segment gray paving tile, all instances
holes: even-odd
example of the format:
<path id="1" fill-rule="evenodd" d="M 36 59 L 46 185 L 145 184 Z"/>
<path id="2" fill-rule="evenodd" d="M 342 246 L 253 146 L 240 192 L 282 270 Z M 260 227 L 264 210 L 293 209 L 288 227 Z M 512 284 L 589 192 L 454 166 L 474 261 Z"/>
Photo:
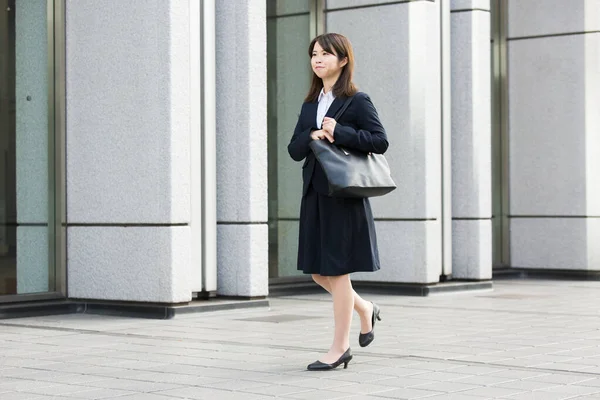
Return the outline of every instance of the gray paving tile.
<path id="1" fill-rule="evenodd" d="M 469 390 L 462 392 L 462 394 L 472 396 L 480 396 L 488 398 L 503 397 L 525 392 L 525 390 L 519 389 L 500 388 L 491 386 L 486 386 L 488 387 L 483 387 Z"/>
<path id="2" fill-rule="evenodd" d="M 293 386 L 277 384 L 271 384 L 271 385 L 254 388 L 239 390 L 241 392 L 251 393 L 253 394 L 279 397 L 283 397 L 304 392 L 311 392 L 315 390 L 311 388 L 304 388 L 300 386 Z"/>
<path id="3" fill-rule="evenodd" d="M 585 365 L 596 366 L 600 366 L 600 357 L 596 356 L 593 357 L 581 358 L 576 361 L 576 365 Z M 568 363 L 566 364 L 571 364 L 569 363 Z"/>
<path id="4" fill-rule="evenodd" d="M 401 388 L 379 393 L 375 394 L 375 396 L 383 398 L 404 399 L 418 399 L 431 397 L 439 394 L 442 392 L 436 391 L 423 390 L 416 388 Z"/>
<path id="5" fill-rule="evenodd" d="M 422 375 L 416 375 L 418 376 L 404 377 L 390 377 L 386 379 L 375 381 L 376 384 L 382 386 L 388 386 L 398 388 L 406 388 L 424 385 L 428 384 L 432 382 Z"/>
<path id="6" fill-rule="evenodd" d="M 100 388 L 117 389 L 135 392 L 142 392 L 144 393 L 165 390 L 180 388 L 184 387 L 184 385 L 170 383 L 152 382 L 135 380 L 125 379 L 106 379 L 108 380 L 92 381 L 85 384 L 85 385 L 91 388 Z"/>
<path id="7" fill-rule="evenodd" d="M 253 377 L 250 372 L 247 378 L 249 380 L 260 382 L 265 382 L 271 384 L 276 384 L 278 385 L 300 383 L 300 382 L 313 379 L 310 375 L 303 371 L 303 374 L 289 375 L 284 374 L 280 375 L 273 375 L 261 377 Z"/>
<path id="8" fill-rule="evenodd" d="M 69 397 L 69 396 L 88 399 L 100 399 L 112 396 L 116 396 L 128 394 L 132 394 L 134 392 L 129 391 L 110 389 L 98 389 L 84 386 L 60 384 L 37 388 L 27 388 L 20 391 L 40 395 L 59 396 Z"/>
<path id="9" fill-rule="evenodd" d="M 93 365 L 83 365 L 64 363 L 59 363 L 62 365 L 54 366 L 50 368 L 43 366 L 38 369 L 54 371 L 59 371 L 78 374 L 103 375 L 113 374 L 118 375 L 122 375 L 131 372 L 126 369 L 110 367 L 99 366 Z"/>
<path id="10" fill-rule="evenodd" d="M 352 372 L 365 372 L 380 373 L 378 372 L 385 369 L 389 367 L 380 365 L 363 362 L 357 363 L 351 363 L 348 368 L 352 370 Z"/>
<path id="11" fill-rule="evenodd" d="M 448 371 L 458 373 L 458 369 L 462 367 L 460 364 L 453 363 L 435 362 L 423 362 L 418 364 L 412 365 L 413 368 L 418 369 L 432 371 Z"/>
<path id="12" fill-rule="evenodd" d="M 356 396 L 346 393 L 334 391 L 326 390 L 315 390 L 293 394 L 282 397 L 287 399 L 308 400 L 319 400 L 324 399 L 328 400 L 337 399 L 354 399 Z"/>
<path id="13" fill-rule="evenodd" d="M 162 391 L 154 393 L 158 395 L 176 397 L 197 400 L 215 399 L 224 400 L 261 400 L 265 399 L 265 395 L 257 395 L 244 392 L 234 392 L 210 388 L 188 387 L 189 388 L 171 389 L 173 390 Z"/>
<path id="14" fill-rule="evenodd" d="M 52 396 L 40 395 L 35 395 L 35 397 L 32 397 L 31 400 L 87 400 L 87 399 L 79 397 L 73 397 L 73 396 L 69 394 L 67 395 Z"/>
<path id="15" fill-rule="evenodd" d="M 386 375 L 377 373 L 371 373 L 349 372 L 345 371 L 338 373 L 337 370 L 335 374 L 331 374 L 326 378 L 333 380 L 340 381 L 344 381 L 354 383 L 373 383 L 385 380 L 389 381 L 392 377 L 390 375 Z M 299 376 L 306 376 L 306 372 L 302 372 Z M 315 376 L 315 373 L 311 373 L 311 375 Z"/>
<path id="16" fill-rule="evenodd" d="M 252 381 L 240 379 L 233 380 L 228 380 L 215 383 L 211 383 L 203 385 L 202 387 L 219 389 L 236 391 L 262 387 L 269 386 L 269 383 L 263 382 Z"/>
<path id="17" fill-rule="evenodd" d="M 292 386 L 297 386 L 302 388 L 319 389 L 323 389 L 336 390 L 341 387 L 347 386 L 353 384 L 350 382 L 341 380 L 329 379 L 329 377 L 323 376 L 323 372 L 320 372 L 320 377 L 316 378 L 302 380 L 301 382 L 292 382 L 287 385 Z M 336 371 L 332 371 L 329 375 L 333 375 Z"/>
<path id="18" fill-rule="evenodd" d="M 470 375 L 461 374 L 450 372 L 434 372 L 432 373 L 430 372 L 426 374 L 412 375 L 413 378 L 420 379 L 426 379 L 432 381 L 453 381 L 463 379 L 469 377 Z"/>
<path id="19" fill-rule="evenodd" d="M 12 367 L 6 369 L 0 370 L 0 378 L 16 378 L 27 379 L 28 375 L 36 374 L 40 371 L 34 369 L 18 367 Z"/>
<path id="20" fill-rule="evenodd" d="M 57 364 L 53 361 L 47 361 L 30 358 L 18 357 L 3 357 L 0 361 L 4 367 L 29 367 L 36 368 L 42 366 L 47 366 L 52 367 L 52 364 Z"/>
<path id="21" fill-rule="evenodd" d="M 7 391 L 21 391 L 25 389 L 35 389 L 48 387 L 57 385 L 57 383 L 51 382 L 38 381 L 26 379 L 2 379 L 0 382 L 0 389 Z"/>
<path id="22" fill-rule="evenodd" d="M 574 396 L 571 394 L 566 394 L 540 390 L 541 391 L 525 392 L 521 393 L 510 396 L 502 397 L 503 399 L 522 400 L 562 400 L 571 399 L 578 396 Z"/>
<path id="23" fill-rule="evenodd" d="M 418 364 L 422 364 L 424 362 L 421 360 L 409 358 L 382 358 L 368 362 L 370 364 L 391 367 L 412 367 Z M 424 370 L 427 371 L 429 370 Z"/>
<path id="24" fill-rule="evenodd" d="M 459 374 L 472 375 L 483 375 L 492 374 L 500 372 L 507 368 L 492 367 L 476 365 L 467 365 L 463 366 L 458 366 L 450 371 L 451 372 Z"/>
<path id="25" fill-rule="evenodd" d="M 555 393 L 559 393 L 570 394 L 579 396 L 596 394 L 600 393 L 600 388 L 596 387 L 585 386 L 581 386 L 576 384 L 571 384 L 573 385 L 568 385 L 556 386 L 549 390 Z"/>
<path id="26" fill-rule="evenodd" d="M 121 400 L 181 400 L 181 398 L 179 397 L 173 397 L 154 394 L 148 393 L 136 393 L 138 394 L 134 394 L 122 396 L 117 397 L 116 399 Z M 66 400 L 72 400 L 70 399 L 63 399 Z"/>
<path id="27" fill-rule="evenodd" d="M 442 394 L 430 397 L 427 397 L 427 400 L 485 400 L 489 398 L 487 397 L 475 396 L 471 396 L 465 395 L 461 393 L 446 393 Z"/>
<path id="28" fill-rule="evenodd" d="M 38 375 L 30 375 L 30 378 L 42 381 L 79 385 L 86 386 L 90 382 L 101 381 L 109 378 L 102 376 L 90 375 L 78 374 L 62 373 L 54 374 L 51 372 L 47 371 Z"/>
<path id="29" fill-rule="evenodd" d="M 472 375 L 465 378 L 457 379 L 452 382 L 471 384 L 481 386 L 492 386 L 497 384 L 510 382 L 518 380 L 514 378 L 493 376 L 489 375 Z"/>
<path id="30" fill-rule="evenodd" d="M 218 368 L 208 368 L 201 366 L 197 366 L 177 364 L 172 364 L 165 367 L 157 368 L 150 368 L 147 372 L 153 372 L 169 373 L 190 375 L 210 377 L 219 378 L 224 378 L 226 379 L 231 377 L 232 371 L 228 369 Z"/>
<path id="31" fill-rule="evenodd" d="M 5 393 L 13 392 L 15 391 L 11 388 L 4 387 L 0 386 L 0 394 Z M 15 381 L 9 378 L 11 380 L 2 381 L 5 383 L 11 383 Z"/>
<path id="32" fill-rule="evenodd" d="M 7 393 L 2 393 L 2 400 L 38 400 L 42 397 L 41 396 L 29 393 L 17 392 L 5 392 Z"/>
<path id="33" fill-rule="evenodd" d="M 517 379 L 524 379 L 542 377 L 551 375 L 551 372 L 534 371 L 522 370 L 507 370 L 509 369 L 500 371 L 489 374 L 487 376 L 496 377 L 508 378 Z"/>
<path id="34" fill-rule="evenodd" d="M 417 389 L 436 391 L 448 393 L 460 392 L 472 389 L 481 388 L 481 385 L 477 385 L 462 383 L 454 381 L 455 382 L 440 382 L 430 383 L 423 385 L 416 386 Z"/>
<path id="35" fill-rule="evenodd" d="M 587 368 L 580 372 L 584 372 L 587 374 L 596 374 L 596 375 L 600 374 L 600 367 L 596 366 L 592 366 L 591 368 Z"/>
<path id="36" fill-rule="evenodd" d="M 335 387 L 335 391 L 347 393 L 352 394 L 377 394 L 395 390 L 396 388 L 389 386 L 385 386 L 376 384 L 362 383 L 358 383 L 339 387 Z"/>
<path id="37" fill-rule="evenodd" d="M 529 378 L 531 380 L 541 382 L 546 382 L 558 384 L 579 384 L 583 382 L 592 380 L 595 377 L 591 376 L 578 375 L 558 374 L 551 374 Z"/>
<path id="38" fill-rule="evenodd" d="M 554 362 L 556 363 L 539 364 L 534 367 L 541 369 L 553 370 L 565 372 L 565 371 L 570 372 L 586 372 L 592 370 L 595 366 L 597 369 L 597 366 L 587 364 L 567 363 L 558 363 Z"/>
<path id="39" fill-rule="evenodd" d="M 283 375 L 280 370 L 279 373 L 275 373 L 260 371 L 246 370 L 241 371 L 235 371 L 237 372 L 230 377 L 236 377 L 238 373 L 240 377 L 245 380 L 259 382 L 276 383 Z"/>
<path id="40" fill-rule="evenodd" d="M 385 367 L 372 372 L 373 374 L 380 375 L 384 375 L 404 377 L 415 376 L 423 374 L 432 374 L 432 370 L 420 369 L 415 369 L 407 367 Z"/>
<path id="41" fill-rule="evenodd" d="M 500 388 L 516 389 L 520 389 L 526 391 L 544 390 L 548 391 L 552 391 L 552 389 L 560 385 L 555 383 L 535 381 L 533 380 L 516 380 L 511 382 L 496 384 L 492 386 Z"/>
<path id="42" fill-rule="evenodd" d="M 600 378 L 595 378 L 594 379 L 583 381 L 576 384 L 580 386 L 581 386 L 600 387 Z"/>

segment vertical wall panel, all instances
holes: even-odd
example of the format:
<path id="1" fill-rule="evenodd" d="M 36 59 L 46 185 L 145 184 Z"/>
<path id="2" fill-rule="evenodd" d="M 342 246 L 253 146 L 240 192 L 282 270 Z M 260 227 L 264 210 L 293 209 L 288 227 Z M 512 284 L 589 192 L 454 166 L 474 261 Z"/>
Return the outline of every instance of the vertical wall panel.
<path id="1" fill-rule="evenodd" d="M 597 17 L 600 3 L 596 1 L 580 0 L 569 2 L 552 0 L 545 2 L 509 2 L 509 38 L 508 46 L 509 68 L 509 113 L 511 221 L 511 264 L 516 267 L 547 269 L 586 270 L 600 270 L 597 246 L 600 240 L 597 222 L 600 215 L 600 142 L 598 133 L 600 129 L 600 50 L 600 21 Z"/>
<path id="2" fill-rule="evenodd" d="M 454 1 L 452 6 L 460 12 L 451 12 L 451 62 L 452 76 L 451 83 L 452 105 L 452 198 L 453 234 L 453 277 L 465 279 L 490 279 L 492 274 L 492 250 L 491 213 L 492 209 L 491 176 L 491 89 L 490 12 L 482 9 L 470 10 L 462 7 L 474 6 L 465 1 L 459 2 Z M 476 4 L 481 7 L 486 4 Z"/>

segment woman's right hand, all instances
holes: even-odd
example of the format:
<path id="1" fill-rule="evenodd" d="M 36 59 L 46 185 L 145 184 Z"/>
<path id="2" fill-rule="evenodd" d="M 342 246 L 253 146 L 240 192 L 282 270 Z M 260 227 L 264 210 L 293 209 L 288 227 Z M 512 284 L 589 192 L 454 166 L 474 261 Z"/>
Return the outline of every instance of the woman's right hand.
<path id="1" fill-rule="evenodd" d="M 320 130 L 316 130 L 312 132 L 310 136 L 314 140 L 319 140 L 326 139 L 331 143 L 335 142 L 333 136 L 326 131 L 322 129 Z"/>

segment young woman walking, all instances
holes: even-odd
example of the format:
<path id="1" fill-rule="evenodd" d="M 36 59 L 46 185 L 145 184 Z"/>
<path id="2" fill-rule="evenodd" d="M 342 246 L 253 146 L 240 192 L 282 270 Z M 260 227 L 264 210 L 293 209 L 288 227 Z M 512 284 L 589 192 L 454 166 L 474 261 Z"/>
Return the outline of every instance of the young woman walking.
<path id="1" fill-rule="evenodd" d="M 388 147 L 387 137 L 376 110 L 368 95 L 358 91 L 353 82 L 354 58 L 352 47 L 348 39 L 340 34 L 329 33 L 314 38 L 309 47 L 309 54 L 313 73 L 311 86 L 302 108 L 293 136 L 288 146 L 288 152 L 295 161 L 305 160 L 303 166 L 303 193 L 301 201 L 298 264 L 298 269 L 312 276 L 313 280 L 332 295 L 334 312 L 335 330 L 333 342 L 328 352 L 317 361 L 307 366 L 309 370 L 329 370 L 343 364 L 345 369 L 352 358 L 349 339 L 353 309 L 357 311 L 361 321 L 359 343 L 362 348 L 373 342 L 375 321 L 380 319 L 378 306 L 361 298 L 353 289 L 349 274 L 353 272 L 377 271 L 380 267 L 374 222 L 369 200 L 365 198 L 342 198 L 329 196 L 327 178 L 322 168 L 309 147 L 312 140 L 326 140 L 335 144 L 369 153 L 384 153 Z M 354 98 L 337 122 L 333 118 L 349 96 Z"/>

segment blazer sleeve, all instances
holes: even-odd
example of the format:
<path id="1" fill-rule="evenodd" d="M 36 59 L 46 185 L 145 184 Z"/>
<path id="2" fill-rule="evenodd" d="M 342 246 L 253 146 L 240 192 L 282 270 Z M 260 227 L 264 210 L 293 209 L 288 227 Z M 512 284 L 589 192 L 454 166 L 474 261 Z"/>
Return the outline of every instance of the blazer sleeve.
<path id="1" fill-rule="evenodd" d="M 288 152 L 292 159 L 296 161 L 302 161 L 309 154 L 310 150 L 309 145 L 312 140 L 310 136 L 312 130 L 316 129 L 315 127 L 311 127 L 302 131 L 302 116 L 305 106 L 306 102 L 302 107 L 300 115 L 294 131 L 294 133 L 288 146 Z"/>
<path id="2" fill-rule="evenodd" d="M 389 145 L 386 133 L 379 119 L 378 114 L 369 96 L 365 94 L 357 94 L 354 100 L 356 104 L 357 125 L 359 129 L 355 129 L 349 126 L 344 126 L 336 123 L 334 134 L 335 144 L 359 150 L 363 152 L 381 154 L 385 153 Z"/>

